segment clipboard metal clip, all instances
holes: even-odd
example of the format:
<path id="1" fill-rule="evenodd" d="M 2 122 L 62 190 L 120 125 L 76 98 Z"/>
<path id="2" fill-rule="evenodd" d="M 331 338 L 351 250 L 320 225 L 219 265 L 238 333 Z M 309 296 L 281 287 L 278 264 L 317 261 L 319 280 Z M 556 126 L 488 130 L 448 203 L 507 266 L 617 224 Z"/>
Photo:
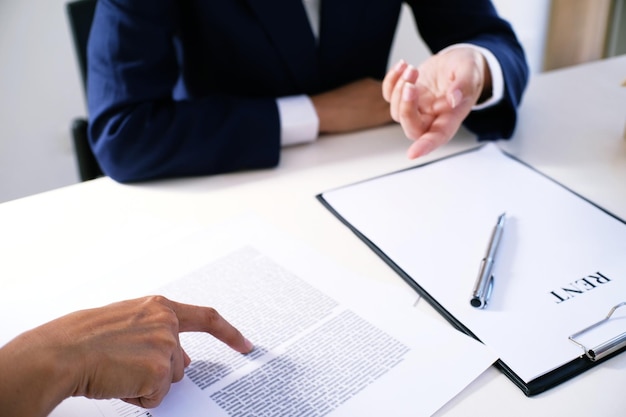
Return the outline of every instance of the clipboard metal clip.
<path id="1" fill-rule="evenodd" d="M 605 318 L 570 336 L 569 339 L 583 349 L 585 354 L 590 360 L 594 362 L 626 346 L 626 331 L 594 347 L 589 349 L 584 345 L 575 339 L 581 335 L 607 322 L 618 308 L 626 305 L 626 301 L 613 306 Z"/>

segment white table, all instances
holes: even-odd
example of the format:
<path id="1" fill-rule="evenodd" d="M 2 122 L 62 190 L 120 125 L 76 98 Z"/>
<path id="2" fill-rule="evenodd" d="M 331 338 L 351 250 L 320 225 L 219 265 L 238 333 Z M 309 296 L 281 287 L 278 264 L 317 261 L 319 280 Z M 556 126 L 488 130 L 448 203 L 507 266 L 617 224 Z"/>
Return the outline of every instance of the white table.
<path id="1" fill-rule="evenodd" d="M 409 143 L 397 125 L 357 133 L 324 138 L 313 144 L 284 150 L 280 166 L 276 169 L 130 185 L 121 185 L 104 178 L 0 204 L 0 284 L 2 324 L 0 332 L 0 343 L 4 343 L 22 331 L 69 311 L 145 294 L 163 284 L 141 275 L 133 282 L 101 281 L 84 272 L 148 249 L 142 246 L 152 234 L 161 237 L 181 224 L 211 225 L 238 214 L 255 211 L 267 220 L 359 274 L 409 288 L 394 272 L 316 200 L 315 195 L 326 190 L 476 146 L 476 140 L 465 131 L 422 161 L 409 161 L 404 154 Z M 540 75 L 533 78 L 522 103 L 518 127 L 514 139 L 498 143 L 506 150 L 620 217 L 626 220 L 626 141 L 623 136 L 626 120 L 626 89 L 619 85 L 626 76 L 626 55 L 608 60 Z M 529 399 L 497 369 L 491 368 L 436 414 L 443 416 L 542 416 L 563 415 L 586 416 L 623 416 L 626 412 L 626 355 L 621 355 L 561 385 Z M 52 415 L 84 417 L 88 400 L 73 399 L 62 404 Z M 422 300 L 417 307 L 438 317 L 432 308 Z"/>

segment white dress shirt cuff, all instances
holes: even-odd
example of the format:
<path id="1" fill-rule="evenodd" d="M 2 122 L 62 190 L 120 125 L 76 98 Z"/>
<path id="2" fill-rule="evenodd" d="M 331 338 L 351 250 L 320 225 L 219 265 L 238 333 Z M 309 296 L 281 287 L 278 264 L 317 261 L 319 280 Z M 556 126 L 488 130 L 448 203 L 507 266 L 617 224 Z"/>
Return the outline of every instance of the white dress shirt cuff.
<path id="1" fill-rule="evenodd" d="M 305 143 L 312 142 L 319 136 L 319 120 L 311 99 L 305 95 L 297 95 L 278 98 L 277 103 L 281 127 L 281 146 L 288 146 Z"/>
<path id="2" fill-rule="evenodd" d="M 492 87 L 492 95 L 486 100 L 473 106 L 471 110 L 480 110 L 494 105 L 501 101 L 504 95 L 504 81 L 502 69 L 497 59 L 491 51 L 483 47 L 467 43 L 462 43 L 460 44 L 455 44 L 443 49 L 440 53 L 452 49 L 460 47 L 470 47 L 479 51 L 484 57 L 491 73 Z"/>

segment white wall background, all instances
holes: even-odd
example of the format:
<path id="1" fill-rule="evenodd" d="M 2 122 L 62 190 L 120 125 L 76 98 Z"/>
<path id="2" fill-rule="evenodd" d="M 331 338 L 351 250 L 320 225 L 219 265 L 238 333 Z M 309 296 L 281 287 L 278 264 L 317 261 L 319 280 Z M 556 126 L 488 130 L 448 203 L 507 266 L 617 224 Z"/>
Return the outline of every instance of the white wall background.
<path id="1" fill-rule="evenodd" d="M 531 72 L 536 73 L 541 71 L 543 62 L 544 47 L 550 8 L 550 0 L 526 0 L 522 1 L 508 0 L 492 0 L 499 14 L 510 22 L 525 49 Z M 416 33 L 415 26 L 409 8 L 405 5 L 401 18 L 390 63 L 396 63 L 401 57 L 410 62 L 416 64 L 429 55 L 429 51 Z"/>
<path id="2" fill-rule="evenodd" d="M 79 182 L 72 146 L 69 128 L 72 118 L 86 114 L 83 94 L 64 7 L 66 0 L 0 0 L 0 202 L 5 201 Z M 532 72 L 538 72 L 541 68 L 549 5 L 549 0 L 493 0 L 496 7 L 503 17 L 511 22 L 526 49 Z M 391 62 L 395 62 L 401 57 L 416 63 L 429 54 L 414 30 L 412 17 L 404 10 Z"/>
<path id="3" fill-rule="evenodd" d="M 77 168 L 74 161 L 69 132 L 70 121 L 73 117 L 86 114 L 78 72 L 64 9 L 65 0 L 0 0 L 0 202 L 78 182 Z"/>

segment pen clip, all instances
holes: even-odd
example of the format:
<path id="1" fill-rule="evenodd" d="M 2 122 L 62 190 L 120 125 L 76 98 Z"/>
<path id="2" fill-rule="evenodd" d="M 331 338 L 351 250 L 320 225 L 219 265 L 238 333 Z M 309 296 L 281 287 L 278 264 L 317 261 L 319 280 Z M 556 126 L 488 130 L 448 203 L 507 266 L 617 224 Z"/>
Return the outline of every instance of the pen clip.
<path id="1" fill-rule="evenodd" d="M 485 306 L 490 299 L 491 297 L 492 291 L 494 284 L 494 276 L 492 275 L 490 275 L 489 280 L 487 287 L 486 294 L 484 298 L 483 308 Z"/>

